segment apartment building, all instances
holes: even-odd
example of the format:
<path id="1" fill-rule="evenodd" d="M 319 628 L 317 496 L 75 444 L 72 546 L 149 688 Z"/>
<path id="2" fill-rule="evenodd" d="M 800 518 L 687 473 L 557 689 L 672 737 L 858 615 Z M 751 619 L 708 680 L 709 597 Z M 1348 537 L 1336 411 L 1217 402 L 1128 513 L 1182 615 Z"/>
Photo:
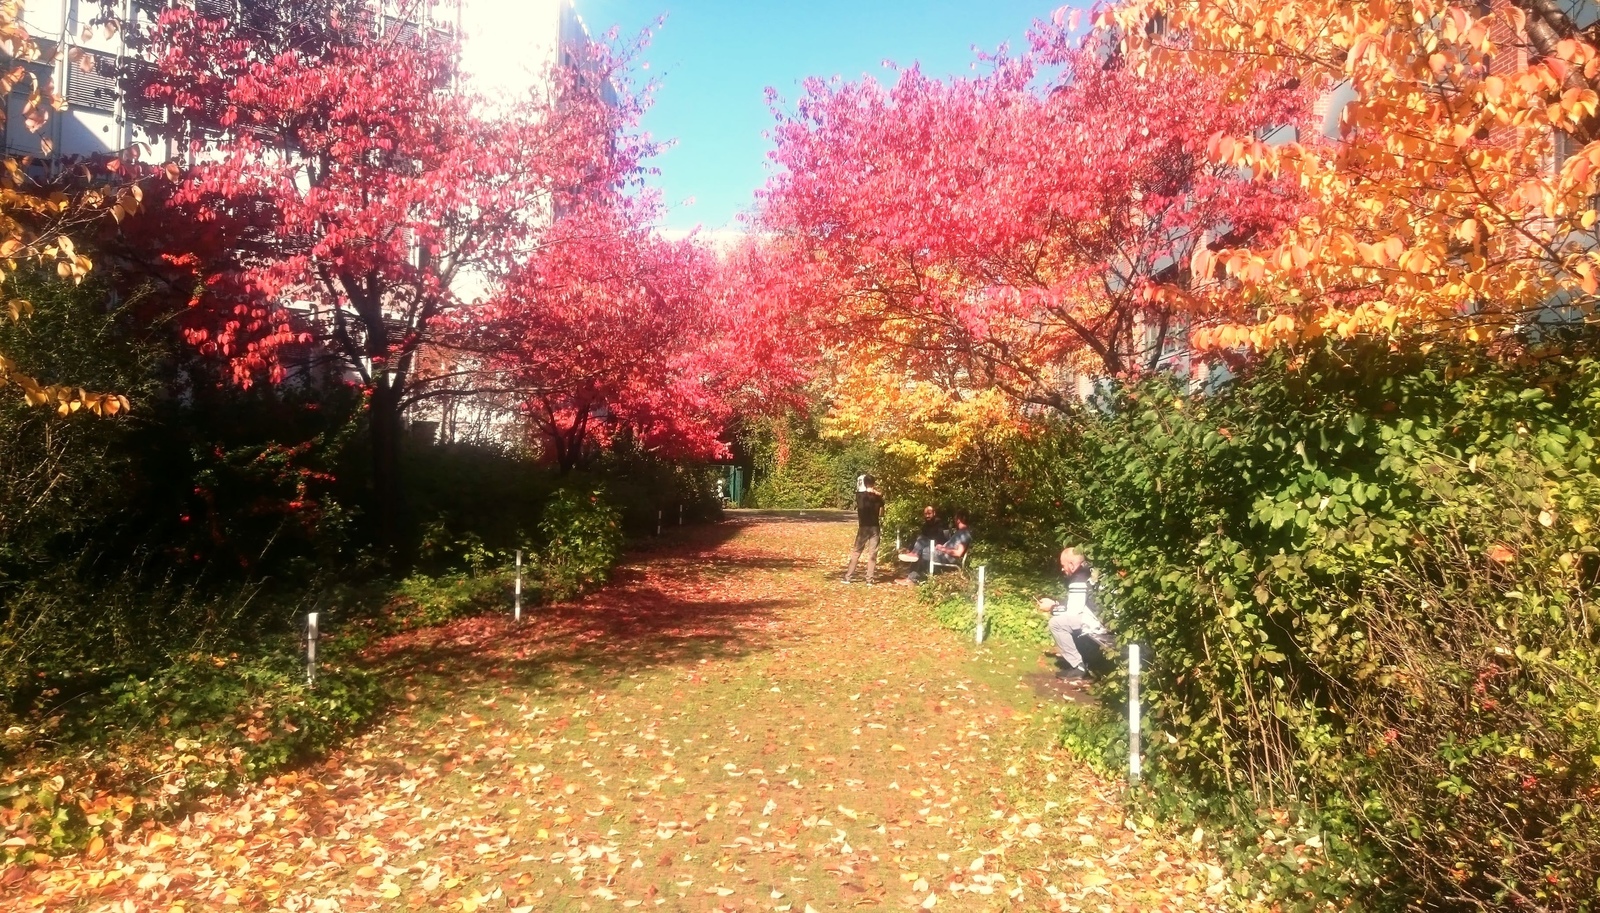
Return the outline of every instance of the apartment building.
<path id="1" fill-rule="evenodd" d="M 118 75 L 144 66 L 140 52 L 143 39 L 164 8 L 181 3 L 210 18 L 227 18 L 244 27 L 274 28 L 282 18 L 295 16 L 296 0 L 56 0 L 27 0 L 23 20 L 40 47 L 39 59 L 26 64 L 41 84 L 50 84 L 65 103 L 40 131 L 30 130 L 21 113 L 32 85 L 26 80 L 7 98 L 6 152 L 45 161 L 135 149 L 146 162 L 171 160 L 179 151 L 153 135 L 152 128 L 165 124 L 169 113 L 125 90 Z M 473 88 L 491 96 L 512 97 L 543 87 L 553 65 L 575 63 L 592 41 L 571 0 L 343 0 L 342 11 L 359 19 L 376 39 L 421 42 L 442 38 L 461 41 L 460 74 Z M 511 443 L 521 436 L 514 404 L 480 394 L 437 397 L 412 409 L 413 432 L 432 440 Z M 291 376 L 350 371 L 318 343 L 282 352 Z M 457 281 L 456 293 L 469 301 L 491 291 L 489 278 L 469 275 Z M 326 328 L 331 315 L 291 302 L 309 328 Z"/>
<path id="2" fill-rule="evenodd" d="M 53 85 L 66 104 L 40 132 L 31 132 L 20 113 L 27 96 L 27 83 L 19 85 L 9 98 L 5 145 L 8 152 L 45 158 L 115 152 L 143 144 L 144 157 L 161 162 L 173 152 L 152 136 L 148 128 L 161 121 L 165 114 L 124 93 L 116 74 L 139 64 L 137 50 L 141 37 L 165 7 L 181 1 L 210 16 L 234 18 L 250 11 L 252 0 L 76 0 L 26 0 L 23 21 L 40 46 L 40 58 L 26 65 L 41 82 Z M 376 36 L 424 41 L 433 34 L 459 36 L 462 44 L 461 70 L 478 88 L 495 95 L 528 92 L 564 54 L 567 63 L 591 38 L 572 0 L 366 0 L 352 0 L 352 6 L 366 6 L 359 14 Z M 112 28 L 103 24 L 108 16 L 119 22 Z"/>
<path id="3" fill-rule="evenodd" d="M 33 132 L 20 114 L 31 86 L 24 80 L 7 99 L 6 152 L 44 159 L 115 152 L 136 147 L 146 161 L 165 161 L 176 151 L 151 134 L 150 127 L 163 123 L 167 112 L 124 91 L 118 75 L 142 66 L 138 47 L 163 9 L 181 2 L 210 17 L 238 19 L 260 11 L 266 4 L 243 0 L 26 0 L 22 20 L 39 45 L 40 58 L 25 65 L 42 84 L 49 83 L 66 104 L 41 130 Z M 351 6 L 375 36 L 422 42 L 435 35 L 461 34 L 470 0 L 351 0 Z M 539 6 L 541 0 L 516 5 L 509 0 L 481 0 L 471 14 L 475 25 L 488 17 L 484 8 Z M 559 18 L 552 10 L 546 42 L 552 49 L 558 46 Z M 477 68 L 476 56 L 464 53 L 464 69 Z M 273 7 L 292 13 L 294 3 L 277 3 Z M 490 34 L 487 26 L 478 26 L 479 33 Z"/>

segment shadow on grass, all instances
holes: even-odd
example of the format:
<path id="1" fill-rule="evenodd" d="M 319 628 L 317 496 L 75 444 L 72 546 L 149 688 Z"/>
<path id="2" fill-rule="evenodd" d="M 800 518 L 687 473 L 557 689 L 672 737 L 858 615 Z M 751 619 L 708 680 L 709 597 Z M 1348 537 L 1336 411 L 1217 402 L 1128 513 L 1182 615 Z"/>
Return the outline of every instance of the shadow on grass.
<path id="1" fill-rule="evenodd" d="M 606 586 L 578 602 L 525 607 L 522 622 L 514 622 L 507 613 L 481 616 L 395 636 L 367 650 L 365 659 L 384 674 L 402 677 L 408 688 L 421 687 L 420 702 L 432 705 L 461 690 L 540 687 L 561 680 L 586 679 L 696 663 L 700 660 L 742 655 L 770 648 L 779 612 L 802 603 L 800 598 L 734 599 L 702 592 L 706 582 L 755 569 L 779 570 L 800 567 L 800 558 L 786 558 L 766 552 L 730 553 L 717 551 L 740 531 L 733 523 L 676 530 L 630 555 Z"/>

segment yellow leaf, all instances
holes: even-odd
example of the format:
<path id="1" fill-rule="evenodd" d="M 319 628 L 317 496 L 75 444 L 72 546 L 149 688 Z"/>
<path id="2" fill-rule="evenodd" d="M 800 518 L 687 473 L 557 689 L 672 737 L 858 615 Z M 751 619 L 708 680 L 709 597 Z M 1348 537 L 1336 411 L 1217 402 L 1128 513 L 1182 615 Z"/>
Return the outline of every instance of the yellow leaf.
<path id="1" fill-rule="evenodd" d="M 1585 261 L 1579 261 L 1574 265 L 1573 270 L 1580 278 L 1580 284 L 1585 293 L 1593 295 L 1600 290 L 1600 281 L 1591 265 Z"/>
<path id="2" fill-rule="evenodd" d="M 1383 240 L 1381 248 L 1387 262 L 1397 262 L 1400 258 L 1405 249 L 1404 243 L 1397 237 L 1391 236 Z"/>

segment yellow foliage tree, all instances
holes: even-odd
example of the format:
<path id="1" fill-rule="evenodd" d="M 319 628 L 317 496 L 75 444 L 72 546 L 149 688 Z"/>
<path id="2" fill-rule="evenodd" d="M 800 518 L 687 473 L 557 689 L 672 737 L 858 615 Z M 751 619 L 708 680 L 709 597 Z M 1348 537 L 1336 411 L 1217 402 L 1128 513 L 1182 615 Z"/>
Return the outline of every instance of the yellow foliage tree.
<path id="1" fill-rule="evenodd" d="M 823 424 L 823 435 L 836 438 L 863 437 L 880 445 L 886 453 L 914 467 L 913 483 L 931 484 L 941 470 L 971 453 L 975 447 L 999 445 L 1014 437 L 1023 426 L 1014 400 L 993 386 L 967 390 L 909 375 L 902 364 L 887 352 L 874 357 L 847 359 L 825 396 L 831 408 Z"/>
<path id="2" fill-rule="evenodd" d="M 1600 189 L 1600 51 L 1600 27 L 1573 22 L 1558 4 L 1537 0 L 1454 3 L 1435 0 L 1129 0 L 1100 12 L 1097 24 L 1122 36 L 1124 49 L 1142 67 L 1194 66 L 1237 77 L 1236 92 L 1249 92 L 1267 73 L 1311 87 L 1338 103 L 1329 133 L 1275 146 L 1256 136 L 1215 135 L 1208 150 L 1214 159 L 1250 169 L 1254 175 L 1294 177 L 1315 203 L 1300 221 L 1270 244 L 1199 249 L 1190 269 L 1210 305 L 1192 334 L 1200 347 L 1263 347 L 1335 333 L 1492 340 L 1542 322 L 1591 316 L 1600 290 L 1600 237 L 1596 231 L 1596 194 Z"/>
<path id="3" fill-rule="evenodd" d="M 82 186 L 74 193 L 40 185 L 29 172 L 30 161 L 7 155 L 0 158 L 0 286 L 25 263 L 53 267 L 61 279 L 79 282 L 91 268 L 91 261 L 77 250 L 69 232 L 101 217 L 110 202 L 123 214 L 137 209 L 141 191 L 135 183 L 110 191 Z M 21 112 L 30 130 L 37 132 L 47 123 L 51 109 L 61 106 L 49 83 L 41 84 L 25 64 L 40 59 L 40 50 L 22 22 L 22 0 L 0 0 L 0 98 L 8 97 L 21 85 L 29 91 Z M 46 384 L 19 369 L 18 365 L 0 352 L 0 386 L 16 385 L 29 404 L 52 406 L 64 415 L 82 409 L 106 416 L 128 409 L 128 400 L 116 394 L 93 393 L 78 387 Z M 33 312 L 29 301 L 12 297 L 0 304 L 0 319 L 20 320 Z M 0 106 L 0 130 L 5 126 L 6 111 Z"/>

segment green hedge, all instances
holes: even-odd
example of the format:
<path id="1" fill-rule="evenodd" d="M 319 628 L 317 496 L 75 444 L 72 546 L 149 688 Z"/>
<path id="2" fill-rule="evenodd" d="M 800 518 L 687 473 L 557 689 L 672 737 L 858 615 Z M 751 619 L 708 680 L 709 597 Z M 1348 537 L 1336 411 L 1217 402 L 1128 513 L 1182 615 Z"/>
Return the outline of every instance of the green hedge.
<path id="1" fill-rule="evenodd" d="M 1084 542 L 1104 577 L 1108 620 L 1121 639 L 1145 647 L 1149 769 L 1172 807 L 1204 808 L 1239 824 L 1242 850 L 1272 900 L 1302 910 L 1335 898 L 1375 908 L 1594 910 L 1600 885 L 1600 638 L 1594 533 L 1600 525 L 1600 476 L 1593 461 L 1600 428 L 1600 362 L 1566 347 L 1493 360 L 1472 348 L 1400 353 L 1374 344 L 1277 355 L 1207 396 L 1172 380 L 1155 380 L 1113 393 L 1079 422 L 1030 439 L 1016 457 L 1018 495 L 1032 518 L 1056 518 L 1056 540 Z"/>
<path id="2" fill-rule="evenodd" d="M 864 441 L 843 442 L 821 438 L 817 418 L 792 414 L 763 422 L 747 431 L 743 440 L 754 461 L 752 486 L 748 500 L 750 507 L 769 509 L 853 509 L 858 476 L 863 473 L 884 474 L 877 449 Z"/>

